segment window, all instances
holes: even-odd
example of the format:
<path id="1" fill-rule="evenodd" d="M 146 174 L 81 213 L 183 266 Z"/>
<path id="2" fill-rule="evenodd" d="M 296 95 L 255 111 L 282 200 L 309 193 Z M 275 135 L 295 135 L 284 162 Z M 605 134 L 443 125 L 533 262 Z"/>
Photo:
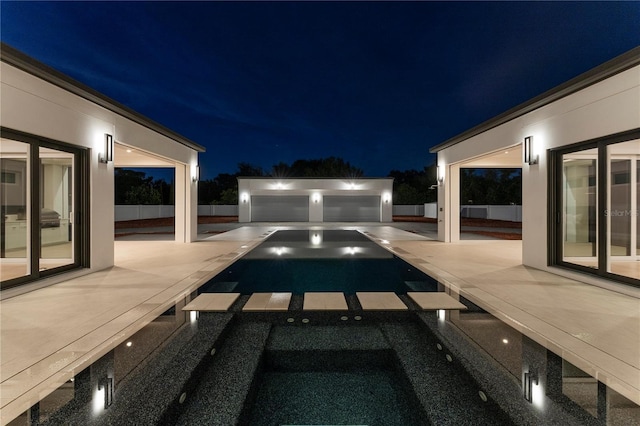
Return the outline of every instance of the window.
<path id="1" fill-rule="evenodd" d="M 640 184 L 640 131 L 636 130 L 576 145 L 551 152 L 551 172 L 552 192 L 550 207 L 552 249 L 550 253 L 550 263 L 592 273 L 635 285 L 640 285 L 640 223 L 639 214 Z"/>
<path id="2" fill-rule="evenodd" d="M 0 242 L 0 281 L 2 290 L 56 273 L 88 265 L 88 250 L 82 248 L 88 247 L 88 231 L 81 225 L 88 210 L 86 203 L 88 191 L 87 184 L 88 179 L 80 179 L 84 172 L 82 165 L 87 163 L 88 156 L 86 150 L 2 128 L 0 154 L 0 167 L 2 175 Z"/>

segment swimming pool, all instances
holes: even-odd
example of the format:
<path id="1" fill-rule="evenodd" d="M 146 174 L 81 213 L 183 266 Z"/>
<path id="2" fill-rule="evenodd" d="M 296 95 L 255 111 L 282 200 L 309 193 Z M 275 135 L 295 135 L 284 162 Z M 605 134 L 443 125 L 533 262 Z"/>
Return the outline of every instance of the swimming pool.
<path id="1" fill-rule="evenodd" d="M 321 291 L 338 291 L 350 295 L 360 291 L 390 291 L 401 294 L 411 291 L 437 291 L 438 285 L 435 280 L 380 246 L 359 232 L 351 230 L 282 230 L 274 233 L 262 243 L 219 274 L 202 287 L 200 292 L 238 292 L 244 294 L 259 292 L 290 292 L 294 294 Z"/>

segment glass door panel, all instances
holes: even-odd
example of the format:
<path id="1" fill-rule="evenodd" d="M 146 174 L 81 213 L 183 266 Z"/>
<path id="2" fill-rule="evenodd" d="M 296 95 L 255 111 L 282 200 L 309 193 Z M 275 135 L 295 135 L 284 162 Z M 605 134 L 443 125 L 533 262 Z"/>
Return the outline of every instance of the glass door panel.
<path id="1" fill-rule="evenodd" d="M 562 206 L 563 228 L 562 255 L 563 261 L 593 268 L 598 268 L 597 231 L 597 162 L 595 149 L 578 153 L 563 155 L 562 162 L 563 171 Z"/>
<path id="2" fill-rule="evenodd" d="M 609 220 L 609 252 L 611 256 L 630 256 L 631 250 L 631 160 L 611 160 L 609 164 L 610 165 L 609 190 L 609 207 L 607 210 L 607 216 Z"/>
<path id="3" fill-rule="evenodd" d="M 30 152 L 28 144 L 8 139 L 1 139 L 0 144 L 0 167 L 1 171 L 0 214 L 1 223 L 0 228 L 0 274 L 1 282 L 29 275 L 30 271 L 30 251 L 31 245 L 30 221 L 29 158 Z"/>
<path id="4" fill-rule="evenodd" d="M 640 193 L 640 140 L 634 140 L 607 145 L 608 172 L 607 191 L 607 208 L 605 212 L 607 223 L 608 248 L 607 253 L 606 272 L 633 278 L 640 279 L 640 254 L 638 248 L 640 244 L 640 223 L 638 218 Z"/>
<path id="5" fill-rule="evenodd" d="M 72 264 L 74 263 L 73 220 L 73 173 L 74 155 L 71 153 L 40 147 L 40 154 L 40 250 L 39 267 L 41 271 Z"/>

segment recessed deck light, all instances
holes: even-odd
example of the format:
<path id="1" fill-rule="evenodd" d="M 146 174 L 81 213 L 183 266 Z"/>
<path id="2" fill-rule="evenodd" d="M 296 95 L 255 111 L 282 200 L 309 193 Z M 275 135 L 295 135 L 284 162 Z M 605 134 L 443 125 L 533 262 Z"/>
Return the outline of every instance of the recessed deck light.
<path id="1" fill-rule="evenodd" d="M 128 341 L 126 344 L 127 347 L 131 347 L 132 345 L 132 341 Z"/>
<path id="2" fill-rule="evenodd" d="M 508 344 L 509 343 L 508 339 L 504 338 L 503 340 L 502 338 L 502 342 L 505 344 Z"/>

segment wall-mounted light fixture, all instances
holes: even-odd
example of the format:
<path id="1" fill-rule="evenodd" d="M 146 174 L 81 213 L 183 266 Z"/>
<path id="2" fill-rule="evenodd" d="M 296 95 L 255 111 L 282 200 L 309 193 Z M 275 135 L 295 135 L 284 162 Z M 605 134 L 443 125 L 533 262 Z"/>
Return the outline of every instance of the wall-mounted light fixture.
<path id="1" fill-rule="evenodd" d="M 524 138 L 523 149 L 524 163 L 531 165 L 538 164 L 538 155 L 535 155 L 533 151 L 533 136 L 528 136 Z"/>
<path id="2" fill-rule="evenodd" d="M 194 182 L 198 182 L 200 179 L 200 169 L 199 165 L 196 165 L 195 169 L 195 173 L 193 177 L 192 176 L 192 181 Z"/>
<path id="3" fill-rule="evenodd" d="M 109 162 L 113 162 L 113 158 L 114 146 L 113 136 L 109 134 L 105 134 L 105 150 L 103 154 L 99 156 L 99 160 L 100 162 L 105 164 Z"/>
<path id="4" fill-rule="evenodd" d="M 437 185 L 440 186 L 444 183 L 444 178 L 443 169 L 444 168 L 439 165 L 437 165 L 436 168 L 436 173 Z"/>
<path id="5" fill-rule="evenodd" d="M 389 204 L 391 200 L 391 195 L 388 193 L 384 193 L 383 196 L 383 201 L 385 204 Z"/>
<path id="6" fill-rule="evenodd" d="M 538 385 L 538 377 L 537 372 L 533 371 L 529 371 L 524 373 L 524 377 L 523 394 L 525 399 L 529 402 L 533 402 L 532 390 L 533 392 L 533 384 Z"/>
<path id="7" fill-rule="evenodd" d="M 245 204 L 249 201 L 248 200 L 249 197 L 247 193 L 242 193 L 241 198 L 242 203 L 246 203 Z"/>
<path id="8" fill-rule="evenodd" d="M 319 193 L 314 193 L 312 196 L 312 198 L 313 202 L 317 204 L 318 203 L 320 202 L 321 196 Z"/>

